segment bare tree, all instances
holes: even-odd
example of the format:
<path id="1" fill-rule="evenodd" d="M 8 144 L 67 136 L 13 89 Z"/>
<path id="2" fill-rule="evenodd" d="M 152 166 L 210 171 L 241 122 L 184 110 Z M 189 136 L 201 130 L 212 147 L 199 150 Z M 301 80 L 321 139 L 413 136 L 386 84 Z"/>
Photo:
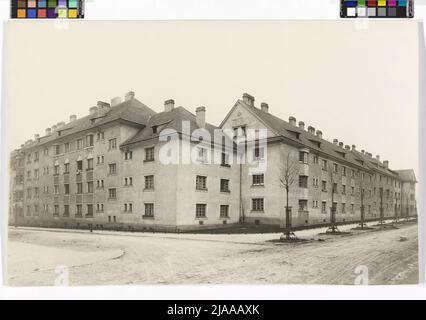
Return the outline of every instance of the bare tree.
<path id="1" fill-rule="evenodd" d="M 362 230 L 363 228 L 367 226 L 365 222 L 365 207 L 364 203 L 365 195 L 365 186 L 363 177 L 361 171 L 358 171 L 358 174 L 360 178 L 360 208 L 361 212 L 360 219 L 360 223 L 359 225 Z"/>
<path id="2" fill-rule="evenodd" d="M 296 237 L 292 231 L 291 212 L 291 208 L 289 205 L 289 193 L 297 178 L 299 173 L 299 164 L 297 158 L 291 157 L 290 153 L 282 155 L 280 163 L 281 163 L 281 167 L 280 174 L 279 178 L 281 187 L 285 189 L 286 194 L 285 219 L 286 223 L 285 224 L 285 228 L 284 239 L 289 241 L 292 237 Z"/>

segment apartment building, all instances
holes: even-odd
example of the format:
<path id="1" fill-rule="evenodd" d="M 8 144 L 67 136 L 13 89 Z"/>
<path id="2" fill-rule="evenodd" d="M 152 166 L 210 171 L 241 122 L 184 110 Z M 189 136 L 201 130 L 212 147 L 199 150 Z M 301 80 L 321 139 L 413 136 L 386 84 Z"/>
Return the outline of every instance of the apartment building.
<path id="1" fill-rule="evenodd" d="M 157 112 L 136 99 L 134 92 L 128 92 L 123 100 L 115 98 L 109 103 L 99 101 L 96 107 L 90 108 L 88 115 L 79 119 L 73 114 L 67 123 L 61 122 L 47 129 L 43 136 L 37 135 L 11 154 L 11 177 L 10 224 L 54 227 L 176 231 L 240 223 L 283 224 L 286 204 L 292 208 L 292 225 L 312 225 L 327 223 L 331 206 L 335 206 L 338 221 L 358 221 L 363 205 L 366 219 L 378 219 L 382 210 L 385 217 L 416 215 L 415 187 L 416 181 L 413 170 L 394 171 L 390 169 L 388 161 L 383 161 L 369 153 L 335 140 L 332 144 L 323 138 L 322 132 L 290 117 L 288 122 L 273 116 L 265 102 L 257 109 L 254 97 L 248 94 L 236 102 L 218 128 L 206 122 L 206 108 L 198 107 L 194 114 L 182 107 L 175 107 L 174 100 L 166 100 L 162 112 Z M 291 185 L 289 189 L 288 205 L 282 175 L 291 167 Z M 249 130 L 267 132 L 263 138 L 256 137 L 250 142 Z"/>

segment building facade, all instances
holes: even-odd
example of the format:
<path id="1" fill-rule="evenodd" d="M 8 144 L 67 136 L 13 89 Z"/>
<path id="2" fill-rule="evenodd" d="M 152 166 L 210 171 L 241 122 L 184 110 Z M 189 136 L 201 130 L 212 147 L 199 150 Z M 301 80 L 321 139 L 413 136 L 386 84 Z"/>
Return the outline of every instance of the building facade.
<path id="1" fill-rule="evenodd" d="M 11 154 L 10 204 L 9 224 L 52 227 L 120 229 L 125 230 L 157 230 L 174 231 L 222 226 L 226 224 L 249 223 L 283 225 L 286 205 L 291 207 L 293 226 L 321 225 L 329 222 L 331 206 L 336 208 L 337 222 L 359 221 L 362 206 L 367 220 L 381 217 L 410 216 L 416 215 L 415 180 L 414 170 L 391 171 L 388 162 L 335 140 L 331 143 L 322 138 L 322 132 L 299 122 L 292 116 L 287 122 L 272 115 L 266 102 L 257 108 L 253 97 L 247 94 L 234 105 L 218 128 L 206 122 L 206 109 L 200 106 L 194 114 L 182 107 L 175 107 L 173 99 L 166 101 L 161 112 L 156 112 L 136 99 L 134 92 L 128 92 L 123 102 L 120 98 L 113 98 L 110 103 L 100 102 L 89 110 L 89 115 L 79 119 L 72 115 L 67 123 L 61 122 L 47 129 L 43 136 L 37 135 Z M 283 177 L 291 178 L 287 199 Z M 260 138 L 260 132 L 267 133 Z"/>

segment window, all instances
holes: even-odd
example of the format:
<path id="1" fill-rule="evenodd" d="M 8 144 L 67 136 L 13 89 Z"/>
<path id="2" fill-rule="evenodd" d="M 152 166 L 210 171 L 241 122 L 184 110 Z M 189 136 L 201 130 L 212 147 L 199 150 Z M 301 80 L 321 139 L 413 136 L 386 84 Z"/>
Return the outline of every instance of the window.
<path id="1" fill-rule="evenodd" d="M 326 201 L 322 201 L 321 212 L 322 213 L 324 214 L 327 213 L 327 206 Z"/>
<path id="2" fill-rule="evenodd" d="M 127 212 L 133 212 L 133 204 L 131 203 L 125 203 L 124 206 L 124 211 Z"/>
<path id="3" fill-rule="evenodd" d="M 254 149 L 253 160 L 263 160 L 264 158 L 264 148 L 262 147 L 257 147 Z"/>
<path id="4" fill-rule="evenodd" d="M 57 195 L 60 193 L 59 189 L 59 185 L 55 185 L 54 188 L 54 194 Z"/>
<path id="5" fill-rule="evenodd" d="M 324 160 L 323 158 L 322 163 L 322 170 L 327 171 L 327 160 Z"/>
<path id="6" fill-rule="evenodd" d="M 115 188 L 111 188 L 113 189 L 109 189 L 109 199 L 117 199 L 117 193 Z"/>
<path id="7" fill-rule="evenodd" d="M 322 192 L 327 192 L 327 182 L 326 181 L 322 181 Z"/>
<path id="8" fill-rule="evenodd" d="M 252 199 L 252 211 L 259 212 L 263 212 L 264 210 L 264 199 L 262 198 L 254 198 L 256 199 Z"/>
<path id="9" fill-rule="evenodd" d="M 29 204 L 27 207 L 27 216 L 31 216 L 31 207 Z"/>
<path id="10" fill-rule="evenodd" d="M 306 200 L 299 200 L 299 211 L 307 211 L 308 209 L 308 201 Z"/>
<path id="11" fill-rule="evenodd" d="M 313 162 L 314 164 L 318 164 L 319 162 L 319 157 L 315 155 L 313 157 Z"/>
<path id="12" fill-rule="evenodd" d="M 69 217 L 70 213 L 69 207 L 70 209 L 69 205 L 64 205 L 64 217 Z"/>
<path id="13" fill-rule="evenodd" d="M 299 176 L 299 187 L 302 188 L 308 188 L 308 177 L 306 176 Z"/>
<path id="14" fill-rule="evenodd" d="M 125 157 L 125 160 L 132 160 L 133 158 L 133 153 L 132 151 L 128 151 L 124 153 Z"/>
<path id="15" fill-rule="evenodd" d="M 150 176 L 145 176 L 145 190 L 153 190 L 154 188 L 154 176 L 152 175 L 148 175 Z"/>
<path id="16" fill-rule="evenodd" d="M 351 195 L 354 195 L 355 193 L 355 188 L 353 187 L 351 187 Z"/>
<path id="17" fill-rule="evenodd" d="M 196 190 L 203 190 L 203 191 L 207 190 L 207 177 L 203 176 L 196 176 Z"/>
<path id="18" fill-rule="evenodd" d="M 346 195 L 346 185 L 342 185 L 342 194 L 345 195 Z"/>
<path id="19" fill-rule="evenodd" d="M 27 179 L 31 179 L 31 171 L 27 171 Z"/>
<path id="20" fill-rule="evenodd" d="M 351 204 L 351 213 L 354 214 L 355 212 L 355 208 L 354 204 Z"/>
<path id="21" fill-rule="evenodd" d="M 55 155 L 59 155 L 61 153 L 60 146 L 61 145 L 54 145 L 54 153 Z"/>
<path id="22" fill-rule="evenodd" d="M 49 154 L 49 149 L 48 148 L 44 148 L 43 152 L 44 156 L 48 156 Z"/>
<path id="23" fill-rule="evenodd" d="M 229 185 L 229 180 L 227 179 L 221 179 L 220 182 L 220 191 L 223 192 L 230 192 Z"/>
<path id="24" fill-rule="evenodd" d="M 99 140 L 103 140 L 104 138 L 104 132 L 98 132 L 97 134 L 97 138 L 98 142 Z"/>
<path id="25" fill-rule="evenodd" d="M 97 204 L 97 212 L 104 212 L 104 204 Z"/>
<path id="26" fill-rule="evenodd" d="M 93 181 L 89 181 L 91 182 L 87 182 L 87 189 L 88 187 L 87 192 L 89 193 L 93 193 L 94 191 L 94 186 Z"/>
<path id="27" fill-rule="evenodd" d="M 342 175 L 345 176 L 346 176 L 346 167 L 342 167 Z"/>
<path id="28" fill-rule="evenodd" d="M 59 165 L 54 165 L 54 175 L 59 175 L 60 174 L 60 170 Z"/>
<path id="29" fill-rule="evenodd" d="M 54 216 L 59 216 L 59 205 L 54 205 Z"/>
<path id="30" fill-rule="evenodd" d="M 94 137 L 93 135 L 89 135 L 87 136 L 86 137 L 86 147 L 93 147 L 94 145 Z"/>
<path id="31" fill-rule="evenodd" d="M 124 179 L 125 180 L 124 183 L 125 186 L 133 186 L 133 179 L 132 177 L 129 177 Z"/>
<path id="32" fill-rule="evenodd" d="M 299 154 L 299 162 L 304 163 L 302 164 L 307 164 L 308 162 L 308 153 L 304 151 L 300 151 Z"/>
<path id="33" fill-rule="evenodd" d="M 31 198 L 31 188 L 27 188 L 27 198 Z"/>
<path id="34" fill-rule="evenodd" d="M 64 166 L 64 174 L 69 174 L 70 172 L 70 165 L 69 163 L 65 163 Z"/>
<path id="35" fill-rule="evenodd" d="M 90 217 L 93 217 L 93 204 L 88 204 L 87 207 L 87 213 L 86 215 Z"/>
<path id="36" fill-rule="evenodd" d="M 154 161 L 154 147 L 149 147 L 151 148 L 145 148 L 145 161 Z"/>
<path id="37" fill-rule="evenodd" d="M 355 170 L 352 169 L 351 172 L 351 177 L 354 178 L 355 176 Z"/>
<path id="38" fill-rule="evenodd" d="M 90 171 L 88 170 L 93 170 L 94 168 L 94 163 L 93 159 L 87 159 L 87 170 Z"/>
<path id="39" fill-rule="evenodd" d="M 36 187 L 34 189 L 34 197 L 37 198 L 39 197 L 39 189 L 40 188 Z"/>
<path id="40" fill-rule="evenodd" d="M 99 164 L 103 164 L 104 162 L 104 156 L 97 156 L 97 162 L 98 166 Z"/>
<path id="41" fill-rule="evenodd" d="M 34 171 L 34 179 L 39 179 L 39 171 L 40 170 L 36 169 Z"/>
<path id="42" fill-rule="evenodd" d="M 221 166 L 229 166 L 229 154 L 227 154 L 223 152 L 221 155 Z"/>
<path id="43" fill-rule="evenodd" d="M 34 155 L 34 162 L 38 162 L 39 160 L 39 152 L 35 152 Z"/>
<path id="44" fill-rule="evenodd" d="M 114 175 L 117 174 L 117 168 L 115 163 L 113 164 L 109 164 L 109 173 L 110 175 Z"/>
<path id="45" fill-rule="evenodd" d="M 77 194 L 82 194 L 83 192 L 83 184 L 81 183 L 77 183 Z"/>
<path id="46" fill-rule="evenodd" d="M 84 143 L 83 139 L 78 139 L 76 143 L 77 143 L 77 150 L 79 150 L 83 149 L 83 143 Z"/>
<path id="47" fill-rule="evenodd" d="M 334 163 L 333 166 L 333 170 L 336 174 L 338 171 L 338 164 Z"/>
<path id="48" fill-rule="evenodd" d="M 318 208 L 318 200 L 313 200 L 313 204 L 312 207 L 314 208 Z"/>
<path id="49" fill-rule="evenodd" d="M 346 212 L 346 204 L 344 203 L 341 204 L 342 208 L 342 214 L 345 214 Z"/>
<path id="50" fill-rule="evenodd" d="M 206 162 L 207 160 L 207 149 L 200 147 L 198 147 L 198 151 L 197 160 L 201 162 Z"/>
<path id="51" fill-rule="evenodd" d="M 153 218 L 154 216 L 154 204 L 152 203 L 145 203 L 145 208 L 144 217 L 146 217 Z"/>
<path id="52" fill-rule="evenodd" d="M 256 186 L 263 186 L 264 184 L 264 174 L 257 174 L 259 175 L 254 175 L 252 176 L 253 181 L 253 185 Z"/>
<path id="53" fill-rule="evenodd" d="M 83 161 L 81 160 L 79 161 L 77 161 L 77 171 L 80 171 L 80 173 L 83 169 Z"/>
<path id="54" fill-rule="evenodd" d="M 64 146 L 65 153 L 71 152 L 70 151 L 70 143 L 65 143 Z"/>
<path id="55" fill-rule="evenodd" d="M 206 211 L 207 205 L 205 204 L 196 204 L 196 218 L 206 218 Z"/>
<path id="56" fill-rule="evenodd" d="M 115 137 L 114 139 L 110 139 L 109 142 L 109 148 L 110 150 L 118 148 L 117 147 L 117 140 Z"/>
<path id="57" fill-rule="evenodd" d="M 246 135 L 246 126 L 241 126 L 239 127 L 234 127 L 234 139 L 238 137 L 245 137 Z"/>
<path id="58" fill-rule="evenodd" d="M 220 218 L 229 218 L 229 205 L 220 205 Z"/>
<path id="59" fill-rule="evenodd" d="M 76 207 L 76 216 L 82 216 L 83 210 L 81 203 L 80 205 L 79 203 Z"/>
<path id="60" fill-rule="evenodd" d="M 317 178 L 313 178 L 313 186 L 314 188 L 318 188 L 319 184 L 319 179 Z"/>
<path id="61" fill-rule="evenodd" d="M 64 194 L 69 195 L 70 193 L 70 184 L 64 184 Z"/>
<path id="62" fill-rule="evenodd" d="M 104 180 L 97 180 L 97 188 L 104 188 Z"/>

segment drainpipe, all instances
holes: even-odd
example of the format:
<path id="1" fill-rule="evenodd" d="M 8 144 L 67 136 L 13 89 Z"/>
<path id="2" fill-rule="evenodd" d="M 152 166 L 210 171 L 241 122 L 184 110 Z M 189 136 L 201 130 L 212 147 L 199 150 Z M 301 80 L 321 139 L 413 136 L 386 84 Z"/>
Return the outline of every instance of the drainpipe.
<path id="1" fill-rule="evenodd" d="M 244 215 L 242 205 L 242 164 L 240 164 L 239 167 L 239 201 L 240 219 L 240 223 L 244 223 Z"/>

